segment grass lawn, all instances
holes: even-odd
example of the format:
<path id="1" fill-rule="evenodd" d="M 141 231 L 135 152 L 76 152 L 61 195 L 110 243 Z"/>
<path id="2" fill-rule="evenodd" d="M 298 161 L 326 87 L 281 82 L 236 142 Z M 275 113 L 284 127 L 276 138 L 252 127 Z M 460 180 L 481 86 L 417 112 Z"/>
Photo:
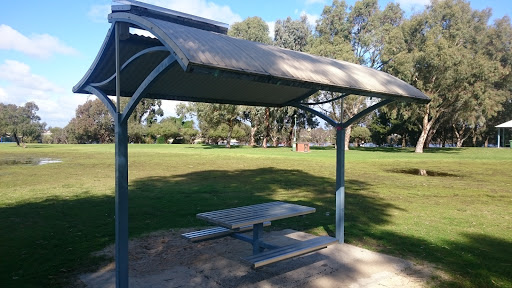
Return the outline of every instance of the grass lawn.
<path id="1" fill-rule="evenodd" d="M 348 243 L 420 262 L 429 262 L 448 274 L 450 279 L 439 279 L 441 286 L 460 287 L 512 287 L 512 149 L 467 148 L 463 149 L 432 149 L 418 155 L 409 149 L 369 148 L 348 151 L 346 155 L 346 217 L 345 238 Z M 11 144 L 0 144 L 0 287 L 52 287 L 65 286 L 74 274 L 95 268 L 102 260 L 90 254 L 114 242 L 114 145 L 29 145 L 24 149 Z M 129 145 L 130 181 L 129 201 L 130 211 L 130 237 L 158 230 L 207 225 L 194 217 L 195 213 L 277 200 L 315 207 L 317 212 L 307 216 L 272 222 L 272 229 L 290 228 L 317 234 L 334 235 L 334 217 L 335 153 L 334 149 L 314 150 L 310 153 L 292 153 L 289 148 L 260 149 L 244 147 L 231 149 L 197 145 Z M 61 163 L 32 165 L 39 158 L 60 159 Z M 418 169 L 425 169 L 431 176 L 418 176 Z"/>

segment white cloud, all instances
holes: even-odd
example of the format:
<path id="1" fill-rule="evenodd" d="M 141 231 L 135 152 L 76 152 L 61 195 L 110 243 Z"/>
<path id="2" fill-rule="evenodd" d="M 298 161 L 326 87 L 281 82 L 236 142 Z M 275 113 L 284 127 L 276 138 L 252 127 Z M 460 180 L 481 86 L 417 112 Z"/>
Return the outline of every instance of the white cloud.
<path id="1" fill-rule="evenodd" d="M 201 17 L 218 21 L 229 24 L 242 21 L 241 16 L 233 12 L 230 7 L 226 5 L 222 6 L 206 0 L 189 0 L 185 1 L 181 0 L 145 0 L 146 3 L 166 8 Z"/>
<path id="2" fill-rule="evenodd" d="M 27 90 L 51 92 L 62 92 L 63 89 L 54 84 L 42 76 L 31 73 L 30 68 L 27 64 L 23 63 L 13 60 L 5 60 L 5 62 L 0 65 L 0 79 L 2 79 L 12 83 L 20 89 Z"/>
<path id="3" fill-rule="evenodd" d="M 7 100 L 7 93 L 4 89 L 0 87 L 0 103 L 8 103 Z"/>
<path id="4" fill-rule="evenodd" d="M 170 116 L 177 117 L 176 111 L 175 110 L 176 106 L 184 102 L 180 101 L 164 100 L 162 100 L 162 105 L 161 107 L 164 111 L 164 117 L 168 117 Z"/>
<path id="5" fill-rule="evenodd" d="M 270 36 L 272 40 L 274 40 L 275 34 L 275 21 L 273 22 L 266 22 L 266 23 L 269 27 L 269 36 Z"/>
<path id="6" fill-rule="evenodd" d="M 64 127 L 75 114 L 77 106 L 85 102 L 87 98 L 82 95 L 74 94 L 54 83 L 42 76 L 32 73 L 30 68 L 27 64 L 12 60 L 6 60 L 0 67 L 0 83 L 4 83 L 3 87 L 0 87 L 0 101 L 3 103 L 22 105 L 33 100 L 38 106 L 40 110 L 36 113 L 43 119 L 41 120 L 51 126 L 55 126 Z"/>
<path id="7" fill-rule="evenodd" d="M 312 26 L 314 28 L 316 26 L 316 22 L 320 17 L 320 15 L 310 14 L 303 10 L 300 14 L 302 17 L 302 15 L 306 15 L 308 20 L 308 24 Z"/>
<path id="8" fill-rule="evenodd" d="M 399 3 L 403 10 L 404 9 L 406 11 L 414 11 L 418 9 L 421 11 L 425 6 L 426 5 L 430 4 L 430 0 L 396 0 L 393 2 Z"/>
<path id="9" fill-rule="evenodd" d="M 87 15 L 93 22 L 102 23 L 106 23 L 107 21 L 108 14 L 112 13 L 111 12 L 111 5 L 106 4 L 106 5 L 92 5 Z"/>
<path id="10" fill-rule="evenodd" d="M 7 50 L 13 50 L 21 52 L 31 56 L 34 56 L 40 58 L 48 58 L 56 53 L 71 55 L 78 54 L 77 50 L 63 43 L 57 38 L 48 34 L 35 34 L 28 37 L 22 34 L 8 25 L 2 24 L 0 26 L 0 44 L 0 49 Z"/>

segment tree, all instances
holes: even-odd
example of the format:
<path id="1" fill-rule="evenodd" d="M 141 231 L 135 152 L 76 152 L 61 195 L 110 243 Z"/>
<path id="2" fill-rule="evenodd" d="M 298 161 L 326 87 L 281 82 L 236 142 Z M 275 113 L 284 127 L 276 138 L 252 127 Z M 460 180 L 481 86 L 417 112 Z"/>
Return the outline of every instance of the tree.
<path id="1" fill-rule="evenodd" d="M 194 128 L 194 124 L 192 120 L 186 121 L 181 117 L 180 118 L 174 117 L 168 117 L 163 119 L 158 123 L 153 124 L 149 129 L 149 132 L 155 140 L 158 137 L 163 137 L 166 141 L 171 140 L 173 144 L 190 143 L 193 137 L 195 137 L 199 132 Z"/>
<path id="2" fill-rule="evenodd" d="M 296 123 L 299 130 L 307 127 L 314 128 L 319 126 L 313 115 L 294 107 L 284 107 L 282 108 L 267 108 L 265 116 L 266 130 L 263 147 L 266 147 L 267 138 L 271 136 L 274 146 L 278 145 L 279 140 L 283 140 L 287 146 L 292 146 L 293 130 Z M 284 20 L 277 20 L 275 24 L 275 38 L 274 45 L 283 48 L 303 52 L 307 50 L 312 36 L 312 32 L 307 21 L 307 16 L 302 15 L 299 20 L 293 20 L 289 17 Z M 294 122 L 296 118 L 297 123 Z"/>
<path id="3" fill-rule="evenodd" d="M 236 22 L 230 26 L 230 28 L 228 31 L 228 35 L 234 37 L 256 42 L 267 44 L 271 44 L 272 40 L 269 35 L 269 30 L 268 26 L 265 21 L 259 17 L 249 17 L 241 22 Z"/>
<path id="4" fill-rule="evenodd" d="M 40 118 L 36 113 L 39 109 L 37 105 L 33 102 L 28 102 L 23 106 L 18 106 L 14 104 L 6 104 L 0 103 L 0 135 L 10 134 L 15 140 L 18 146 L 20 146 L 20 142 L 33 141 L 40 140 L 42 131 L 45 129 L 46 123 L 41 123 Z"/>
<path id="5" fill-rule="evenodd" d="M 70 120 L 69 124 L 65 128 L 67 131 L 69 138 L 69 142 L 82 144 L 87 143 L 112 143 L 114 139 L 114 120 L 100 99 L 86 101 L 84 104 L 78 106 L 76 110 L 76 116 Z"/>
<path id="6" fill-rule="evenodd" d="M 366 142 L 371 139 L 371 134 L 368 128 L 367 127 L 357 126 L 352 130 L 351 136 L 351 140 L 352 138 L 354 142 L 356 147 L 359 147 L 362 142 Z"/>
<path id="7" fill-rule="evenodd" d="M 367 0 L 357 1 L 350 10 L 345 1 L 334 0 L 331 6 L 324 7 L 321 17 L 317 22 L 315 38 L 309 51 L 310 53 L 367 66 L 376 69 L 381 69 L 384 63 L 381 59 L 381 53 L 389 36 L 402 22 L 403 12 L 397 4 L 389 3 L 383 11 L 379 9 L 377 0 Z M 339 122 L 348 120 L 367 107 L 368 98 L 352 95 L 346 95 L 343 100 L 336 100 L 327 105 L 323 105 L 320 109 L 333 119 Z M 324 91 L 313 96 L 314 102 L 322 102 L 341 97 L 340 93 Z M 349 149 L 349 143 L 352 127 L 348 126 L 345 131 L 345 150 Z"/>
<path id="8" fill-rule="evenodd" d="M 277 20 L 275 23 L 274 34 L 275 36 L 274 41 L 274 45 L 280 47 L 296 51 L 304 52 L 307 48 L 308 42 L 312 34 L 311 28 L 309 26 L 307 22 L 307 15 L 302 15 L 299 20 L 292 20 L 290 16 L 284 20 Z"/>
<path id="9" fill-rule="evenodd" d="M 390 61 L 385 70 L 414 85 L 428 95 L 432 100 L 428 105 L 411 105 L 411 117 L 420 119 L 421 133 L 416 146 L 416 152 L 421 153 L 434 136 L 446 116 L 454 119 L 453 123 L 462 140 L 466 129 L 474 131 L 501 108 L 495 104 L 503 101 L 503 95 L 497 85 L 505 74 L 498 62 L 493 60 L 484 48 L 488 31 L 487 22 L 490 16 L 490 10 L 478 11 L 472 10 L 468 2 L 460 0 L 432 1 L 423 13 L 414 16 L 409 20 L 405 21 L 400 32 L 395 31 L 394 39 L 389 41 L 383 58 Z"/>
<path id="10" fill-rule="evenodd" d="M 223 104 L 195 103 L 191 103 L 187 105 L 181 105 L 179 115 L 188 114 L 194 115 L 197 117 L 202 136 L 206 138 L 217 138 L 225 139 L 227 142 L 226 148 L 230 148 L 230 144 L 235 126 L 241 122 L 244 116 L 243 106 Z M 223 124 L 227 125 L 227 130 L 218 130 L 218 127 Z M 220 136 L 218 131 L 225 131 L 224 135 Z"/>

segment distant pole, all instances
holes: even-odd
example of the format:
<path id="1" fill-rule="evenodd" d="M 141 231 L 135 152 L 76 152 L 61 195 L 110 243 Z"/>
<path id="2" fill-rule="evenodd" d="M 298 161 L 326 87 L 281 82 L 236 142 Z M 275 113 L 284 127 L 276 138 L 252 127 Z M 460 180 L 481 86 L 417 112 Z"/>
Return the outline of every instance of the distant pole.
<path id="1" fill-rule="evenodd" d="M 501 134 L 500 128 L 498 128 L 497 143 L 497 148 L 500 148 L 500 132 Z"/>
<path id="2" fill-rule="evenodd" d="M 292 148 L 295 153 L 297 150 L 297 116 L 295 113 L 294 118 L 294 137 L 292 146 L 293 146 Z"/>

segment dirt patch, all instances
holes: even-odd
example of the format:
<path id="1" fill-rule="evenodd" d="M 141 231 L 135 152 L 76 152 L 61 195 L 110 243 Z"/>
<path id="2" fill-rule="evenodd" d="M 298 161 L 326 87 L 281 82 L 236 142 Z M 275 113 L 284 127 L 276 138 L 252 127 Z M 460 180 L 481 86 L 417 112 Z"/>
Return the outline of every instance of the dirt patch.
<path id="1" fill-rule="evenodd" d="M 129 281 L 130 287 L 378 287 L 423 287 L 433 285 L 432 278 L 436 271 L 430 267 L 420 266 L 405 260 L 377 253 L 347 244 L 336 244 L 317 252 L 272 264 L 258 269 L 252 269 L 240 259 L 252 254 L 251 244 L 229 237 L 197 243 L 191 243 L 181 238 L 179 234 L 191 231 L 189 230 L 158 232 L 130 241 L 129 246 Z M 81 275 L 75 286 L 80 287 L 115 287 L 115 263 L 109 263 L 96 272 Z M 312 235 L 288 229 L 266 233 L 265 241 L 278 245 L 284 245 L 313 237 Z M 112 257 L 114 253 L 113 247 L 109 247 L 97 253 Z"/>

